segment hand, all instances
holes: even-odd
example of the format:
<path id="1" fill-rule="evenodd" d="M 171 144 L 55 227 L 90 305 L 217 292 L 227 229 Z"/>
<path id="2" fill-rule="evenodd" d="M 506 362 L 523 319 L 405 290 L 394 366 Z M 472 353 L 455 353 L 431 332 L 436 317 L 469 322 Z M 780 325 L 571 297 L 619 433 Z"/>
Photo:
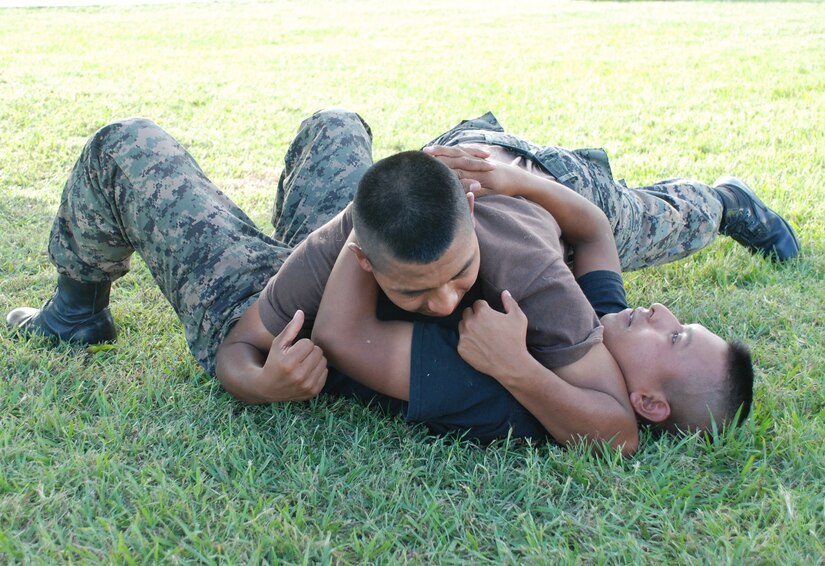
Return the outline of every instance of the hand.
<path id="1" fill-rule="evenodd" d="M 259 378 L 259 390 L 272 400 L 283 401 L 300 401 L 310 399 L 319 394 L 325 383 L 328 374 L 327 361 L 321 349 L 309 339 L 301 339 L 294 343 L 304 323 L 304 313 L 298 309 L 291 321 L 273 341 Z"/>
<path id="2" fill-rule="evenodd" d="M 492 191 L 483 189 L 480 182 L 474 176 L 486 171 L 491 171 L 495 169 L 495 163 L 488 160 L 490 154 L 485 150 L 472 146 L 447 146 L 435 145 L 426 147 L 422 151 L 441 161 L 456 173 L 464 188 L 465 192 L 471 192 L 479 196 L 486 194 L 492 194 Z"/>
<path id="3" fill-rule="evenodd" d="M 454 146 L 427 146 L 423 151 L 445 163 L 457 174 L 466 192 L 471 192 L 479 197 L 491 194 L 499 194 L 509 196 L 523 196 L 524 188 L 529 182 L 532 174 L 514 165 L 489 160 L 490 154 L 483 149 L 468 145 L 458 145 Z"/>
<path id="4" fill-rule="evenodd" d="M 501 294 L 505 313 L 492 309 L 486 301 L 476 301 L 472 308 L 465 309 L 462 320 L 459 324 L 459 338 L 458 351 L 462 358 L 477 370 L 493 377 L 501 382 L 516 377 L 526 368 L 531 357 L 526 347 L 527 318 L 515 300 L 507 290 Z"/>

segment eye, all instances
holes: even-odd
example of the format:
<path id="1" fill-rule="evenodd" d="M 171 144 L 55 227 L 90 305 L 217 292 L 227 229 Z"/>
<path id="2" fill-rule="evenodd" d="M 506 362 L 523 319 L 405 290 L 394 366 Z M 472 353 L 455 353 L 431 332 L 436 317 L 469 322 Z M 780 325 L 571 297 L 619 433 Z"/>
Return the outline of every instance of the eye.
<path id="1" fill-rule="evenodd" d="M 672 333 L 672 344 L 675 344 L 678 340 L 680 333 L 681 332 L 676 331 Z"/>
<path id="2" fill-rule="evenodd" d="M 419 297 L 424 294 L 424 291 L 420 291 L 414 290 L 416 291 L 402 291 L 398 294 L 406 298 L 412 299 L 418 297 Z"/>

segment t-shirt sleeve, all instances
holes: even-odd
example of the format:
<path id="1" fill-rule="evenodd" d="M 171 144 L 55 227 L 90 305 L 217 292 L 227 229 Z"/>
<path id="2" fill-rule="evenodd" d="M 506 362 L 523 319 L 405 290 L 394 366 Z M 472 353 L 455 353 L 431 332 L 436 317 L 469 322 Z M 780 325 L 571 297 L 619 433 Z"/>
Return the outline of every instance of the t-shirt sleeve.
<path id="1" fill-rule="evenodd" d="M 578 278 L 577 282 L 599 318 L 607 314 L 620 312 L 628 307 L 622 276 L 617 272 L 606 270 L 597 270 L 586 273 Z"/>
<path id="2" fill-rule="evenodd" d="M 602 339 L 602 326 L 566 263 L 558 225 L 551 215 L 539 206 L 519 198 L 493 196 L 479 199 L 475 208 L 476 226 L 481 252 L 480 278 L 486 300 L 495 308 L 501 309 L 500 293 L 508 289 L 528 318 L 527 345 L 532 355 L 545 366 L 552 369 L 576 362 Z"/>
<path id="3" fill-rule="evenodd" d="M 305 329 L 310 328 L 314 322 L 323 293 L 332 268 L 352 229 L 350 205 L 323 226 L 309 234 L 305 240 L 295 248 L 276 275 L 269 280 L 262 293 L 259 305 L 260 317 L 265 328 L 273 335 L 277 335 L 289 322 L 297 310 L 303 310 L 305 314 Z"/>

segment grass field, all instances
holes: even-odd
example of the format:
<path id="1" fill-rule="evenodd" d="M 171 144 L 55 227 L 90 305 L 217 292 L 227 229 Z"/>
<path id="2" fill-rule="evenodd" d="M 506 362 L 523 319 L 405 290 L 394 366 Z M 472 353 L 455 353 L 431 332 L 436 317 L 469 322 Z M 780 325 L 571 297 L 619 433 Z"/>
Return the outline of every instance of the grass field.
<path id="1" fill-rule="evenodd" d="M 487 447 L 440 437 L 352 402 L 323 397 L 308 403 L 246 408 L 231 398 L 190 358 L 177 320 L 141 262 L 114 287 L 112 309 L 121 334 L 113 349 L 95 352 L 0 332 L 0 563 L 530 563 L 589 563 L 812 564 L 825 562 L 825 70 L 825 4 L 809 3 L 411 2 L 307 2 L 0 10 L 0 310 L 41 303 L 52 290 L 55 275 L 46 255 L 47 235 L 66 175 L 88 134 L 113 119 L 134 115 L 150 117 L 186 144 L 208 175 L 265 228 L 283 153 L 301 119 L 322 106 L 344 106 L 360 112 L 374 128 L 376 157 L 419 146 L 458 121 L 492 109 L 507 129 L 553 145 L 606 147 L 615 173 L 632 185 L 684 174 L 710 182 L 721 174 L 739 174 L 796 227 L 803 246 L 800 259 L 778 267 L 724 238 L 688 260 L 626 276 L 630 303 L 663 301 L 681 317 L 751 343 L 758 369 L 753 414 L 746 425 L 711 444 L 698 437 L 650 439 L 629 459 L 504 440 Z"/>

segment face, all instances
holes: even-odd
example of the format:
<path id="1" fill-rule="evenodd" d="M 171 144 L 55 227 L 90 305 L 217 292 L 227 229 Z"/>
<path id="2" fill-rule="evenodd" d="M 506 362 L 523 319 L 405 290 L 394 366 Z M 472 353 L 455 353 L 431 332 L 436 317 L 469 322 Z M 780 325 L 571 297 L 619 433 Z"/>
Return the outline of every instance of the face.
<path id="1" fill-rule="evenodd" d="M 474 230 L 461 230 L 451 245 L 439 259 L 429 264 L 391 262 L 380 272 L 372 270 L 378 284 L 393 303 L 404 310 L 430 316 L 440 317 L 449 315 L 454 311 L 465 294 L 474 284 L 478 276 L 480 261 L 478 241 Z"/>
<path id="2" fill-rule="evenodd" d="M 679 389 L 689 395 L 701 397 L 704 392 L 706 397 L 718 389 L 725 375 L 728 346 L 724 340 L 700 324 L 683 324 L 663 305 L 657 303 L 648 308 L 627 309 L 621 312 L 604 316 L 601 320 L 604 327 L 604 343 L 619 365 L 625 378 L 629 392 L 661 390 L 666 380 L 679 380 Z"/>

